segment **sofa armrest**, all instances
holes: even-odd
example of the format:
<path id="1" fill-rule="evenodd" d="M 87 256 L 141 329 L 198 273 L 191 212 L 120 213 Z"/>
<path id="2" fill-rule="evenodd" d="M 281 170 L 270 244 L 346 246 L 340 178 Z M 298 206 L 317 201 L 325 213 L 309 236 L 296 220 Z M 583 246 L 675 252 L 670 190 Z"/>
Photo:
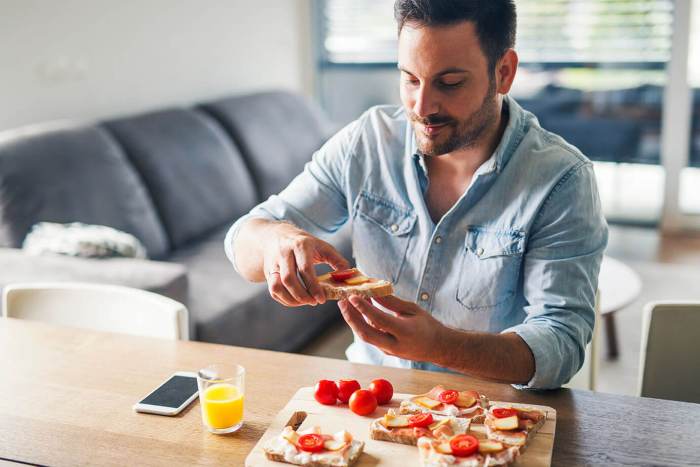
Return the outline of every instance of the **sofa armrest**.
<path id="1" fill-rule="evenodd" d="M 26 254 L 23 250 L 11 248 L 0 248 L 0 289 L 9 283 L 24 282 L 44 282 L 65 281 L 99 283 L 119 285 L 151 291 L 168 297 L 187 305 L 187 289 L 188 285 L 186 268 L 181 264 L 130 258 L 109 258 L 103 259 L 81 258 L 58 255 L 35 256 Z"/>

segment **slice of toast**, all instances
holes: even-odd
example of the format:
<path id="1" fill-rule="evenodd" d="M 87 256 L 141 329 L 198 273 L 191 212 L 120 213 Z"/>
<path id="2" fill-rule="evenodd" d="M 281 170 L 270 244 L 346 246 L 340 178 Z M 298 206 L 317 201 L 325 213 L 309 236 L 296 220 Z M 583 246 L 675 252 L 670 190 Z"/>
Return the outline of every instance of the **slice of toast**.
<path id="1" fill-rule="evenodd" d="M 423 412 L 429 412 L 435 415 L 452 416 L 469 419 L 474 423 L 482 423 L 490 403 L 488 399 L 485 395 L 473 390 L 463 391 L 459 391 L 460 398 L 472 397 L 474 404 L 467 407 L 463 405 L 447 404 L 439 402 L 439 394 L 446 389 L 441 385 L 437 385 L 428 392 L 424 394 L 420 394 L 405 400 L 401 402 L 400 409 L 400 414 L 413 414 Z"/>
<path id="2" fill-rule="evenodd" d="M 487 413 L 484 424 L 487 431 L 487 435 L 489 439 L 524 448 L 536 433 L 544 424 L 546 420 L 546 413 L 536 409 L 526 409 L 518 407 L 512 407 L 500 405 L 491 407 Z M 504 407 L 512 408 L 516 411 L 518 419 L 518 428 L 513 430 L 504 430 L 498 429 L 495 425 L 496 418 L 492 414 L 493 408 Z"/>
<path id="3" fill-rule="evenodd" d="M 364 448 L 364 442 L 353 438 L 346 430 L 332 435 L 323 435 L 327 440 L 339 443 L 344 447 L 331 450 L 327 449 L 314 453 L 301 450 L 295 442 L 299 435 L 306 433 L 314 433 L 321 434 L 320 428 L 316 427 L 297 433 L 288 425 L 280 435 L 268 441 L 264 448 L 265 455 L 269 460 L 307 467 L 348 467 L 355 463 L 362 453 Z"/>
<path id="4" fill-rule="evenodd" d="M 360 295 L 368 298 L 385 296 L 394 294 L 393 286 L 391 282 L 385 280 L 368 277 L 364 275 L 358 270 L 353 268 L 354 274 L 345 281 L 340 281 L 333 279 L 332 273 L 323 274 L 317 278 L 328 300 L 339 300 L 347 298 L 351 295 Z"/>
<path id="5" fill-rule="evenodd" d="M 423 467 L 446 467 L 452 465 L 464 467 L 504 466 L 513 464 L 520 454 L 518 448 L 500 444 L 500 447 L 486 451 L 479 450 L 475 453 L 466 457 L 459 457 L 452 455 L 448 439 L 442 440 L 437 440 L 425 437 L 421 437 L 418 441 L 419 458 Z M 493 445 L 493 441 L 488 443 Z"/>
<path id="6" fill-rule="evenodd" d="M 375 419 L 370 425 L 370 435 L 371 439 L 396 443 L 410 445 L 416 445 L 417 441 L 419 437 L 414 429 L 412 428 L 388 429 L 381 424 L 381 419 Z"/>
<path id="7" fill-rule="evenodd" d="M 347 459 L 347 461 L 342 463 L 334 463 L 333 461 L 324 459 L 314 458 L 314 456 L 310 456 L 310 458 L 307 462 L 303 463 L 290 462 L 285 459 L 284 453 L 280 452 L 275 452 L 265 451 L 266 456 L 268 459 L 276 462 L 287 463 L 295 465 L 300 465 L 304 467 L 345 467 L 353 465 L 362 452 L 362 448 L 354 451 Z M 357 441 L 355 442 L 359 443 L 361 442 Z"/>
<path id="8" fill-rule="evenodd" d="M 414 428 L 407 426 L 397 427 L 387 426 L 386 421 L 386 417 L 375 419 L 370 425 L 370 436 L 372 439 L 410 445 L 417 445 L 417 440 L 421 437 L 427 437 L 435 439 L 450 437 L 456 434 L 467 433 L 470 425 L 470 420 L 466 419 L 460 419 L 453 417 L 446 417 L 434 416 L 434 422 L 431 426 L 423 428 Z M 392 414 L 394 420 L 407 416 L 396 415 Z"/>

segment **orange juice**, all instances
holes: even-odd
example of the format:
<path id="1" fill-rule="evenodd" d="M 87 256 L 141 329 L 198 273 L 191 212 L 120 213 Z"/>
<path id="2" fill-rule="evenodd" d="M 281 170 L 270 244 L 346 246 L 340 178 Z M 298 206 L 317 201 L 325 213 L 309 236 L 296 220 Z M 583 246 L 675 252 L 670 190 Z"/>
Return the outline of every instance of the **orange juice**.
<path id="1" fill-rule="evenodd" d="M 203 420 L 210 428 L 219 429 L 225 429 L 237 425 L 242 422 L 243 414 L 243 401 L 244 397 L 242 393 L 236 386 L 226 383 L 217 383 L 206 388 L 202 400 L 201 398 Z"/>

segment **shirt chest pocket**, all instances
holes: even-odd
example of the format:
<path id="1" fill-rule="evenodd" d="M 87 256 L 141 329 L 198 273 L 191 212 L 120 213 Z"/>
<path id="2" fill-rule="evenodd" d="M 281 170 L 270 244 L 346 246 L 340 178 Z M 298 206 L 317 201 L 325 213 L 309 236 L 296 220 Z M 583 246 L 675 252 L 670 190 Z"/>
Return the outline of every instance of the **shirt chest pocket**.
<path id="1" fill-rule="evenodd" d="M 353 224 L 353 251 L 357 264 L 365 273 L 375 277 L 397 282 L 403 265 L 413 229 L 416 221 L 415 212 L 383 198 L 363 191 L 358 198 L 355 207 L 355 218 Z"/>
<path id="2" fill-rule="evenodd" d="M 516 230 L 498 230 L 475 226 L 470 226 L 466 234 L 456 300 L 466 308 L 472 310 L 482 310 L 492 308 L 505 303 L 511 299 L 517 290 L 524 247 L 524 235 L 522 231 Z"/>

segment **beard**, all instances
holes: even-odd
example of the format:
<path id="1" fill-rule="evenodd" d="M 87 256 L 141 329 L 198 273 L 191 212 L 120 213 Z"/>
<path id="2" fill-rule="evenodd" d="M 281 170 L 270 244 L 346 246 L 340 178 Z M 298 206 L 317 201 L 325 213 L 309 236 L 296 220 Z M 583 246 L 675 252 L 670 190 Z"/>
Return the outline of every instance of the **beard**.
<path id="1" fill-rule="evenodd" d="M 421 118 L 409 111 L 409 116 L 415 135 L 418 150 L 425 156 L 437 156 L 444 155 L 457 150 L 472 147 L 477 145 L 490 125 L 497 121 L 497 104 L 495 99 L 496 91 L 495 82 L 491 81 L 486 94 L 479 108 L 463 120 L 459 120 L 447 115 L 435 115 L 425 118 Z M 445 130 L 435 138 L 431 138 L 415 128 L 417 123 L 428 125 L 435 125 L 446 124 Z"/>

